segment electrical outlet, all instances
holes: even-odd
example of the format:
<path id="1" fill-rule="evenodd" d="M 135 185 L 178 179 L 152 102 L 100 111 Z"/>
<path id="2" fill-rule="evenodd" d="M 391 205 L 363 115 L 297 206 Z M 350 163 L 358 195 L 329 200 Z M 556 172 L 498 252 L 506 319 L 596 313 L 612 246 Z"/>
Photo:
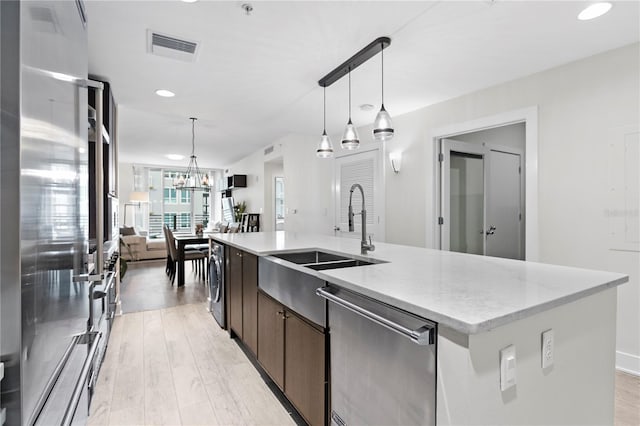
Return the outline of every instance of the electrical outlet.
<path id="1" fill-rule="evenodd" d="M 541 360 L 543 369 L 547 368 L 553 365 L 554 359 L 554 333 L 552 329 L 543 332 L 542 335 Z"/>

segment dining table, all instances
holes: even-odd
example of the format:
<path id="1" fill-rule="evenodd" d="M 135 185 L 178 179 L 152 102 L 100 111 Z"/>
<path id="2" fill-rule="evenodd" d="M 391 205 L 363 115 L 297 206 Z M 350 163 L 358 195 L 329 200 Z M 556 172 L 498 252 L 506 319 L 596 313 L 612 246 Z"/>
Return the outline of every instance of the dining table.
<path id="1" fill-rule="evenodd" d="M 185 282 L 185 272 L 184 268 L 185 254 L 185 247 L 188 245 L 204 244 L 208 244 L 208 238 L 203 235 L 189 234 L 174 234 L 175 239 L 177 247 L 177 271 L 178 287 L 184 286 Z"/>

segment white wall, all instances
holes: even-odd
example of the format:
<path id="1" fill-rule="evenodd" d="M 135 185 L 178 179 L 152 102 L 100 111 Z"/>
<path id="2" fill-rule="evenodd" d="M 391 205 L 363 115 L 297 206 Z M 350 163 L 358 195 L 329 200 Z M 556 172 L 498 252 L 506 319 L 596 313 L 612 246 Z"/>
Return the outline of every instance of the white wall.
<path id="1" fill-rule="evenodd" d="M 283 161 L 283 168 L 285 179 L 285 199 L 286 207 L 285 230 L 292 231 L 332 234 L 334 225 L 333 214 L 333 162 L 317 158 L 315 154 L 317 139 L 312 136 L 291 134 L 273 142 L 274 151 L 266 156 L 262 149 L 228 167 L 228 174 L 247 174 L 247 188 L 233 190 L 234 202 L 246 201 L 249 212 L 263 213 L 267 209 L 271 208 L 271 198 L 265 198 L 265 174 L 265 163 L 281 157 Z"/>
<path id="2" fill-rule="evenodd" d="M 640 374 L 640 256 L 638 252 L 611 251 L 609 231 L 610 225 L 606 212 L 609 203 L 607 183 L 613 168 L 622 166 L 606 162 L 612 130 L 622 126 L 637 125 L 640 117 L 639 98 L 640 89 L 639 44 L 634 44 L 431 106 L 394 118 L 396 137 L 384 147 L 385 152 L 403 150 L 402 171 L 397 175 L 385 169 L 386 203 L 386 241 L 413 246 L 432 246 L 431 238 L 427 241 L 427 231 L 435 227 L 434 144 L 428 137 L 432 129 L 534 106 L 538 107 L 539 258 L 541 262 L 620 272 L 630 274 L 630 282 L 620 287 L 618 293 L 617 366 Z M 297 209 L 298 213 L 287 218 L 286 230 L 331 232 L 333 221 L 332 192 L 333 162 L 314 158 L 317 136 L 289 136 L 281 140 L 287 184 L 286 195 L 288 207 Z M 238 163 L 247 169 L 263 171 L 264 154 L 259 152 Z M 362 139 L 371 132 L 371 126 L 358 128 Z M 262 194 L 251 192 L 257 203 L 263 206 Z M 235 173 L 244 172 L 234 165 Z M 388 161 L 383 161 L 384 169 L 389 167 Z M 325 206 L 332 206 L 324 216 Z"/>

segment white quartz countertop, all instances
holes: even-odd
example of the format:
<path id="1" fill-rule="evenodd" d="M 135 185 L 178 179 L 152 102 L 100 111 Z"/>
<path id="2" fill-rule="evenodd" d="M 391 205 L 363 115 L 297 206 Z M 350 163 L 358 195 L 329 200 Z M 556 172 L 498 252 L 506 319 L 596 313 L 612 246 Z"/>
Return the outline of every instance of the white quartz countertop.
<path id="1" fill-rule="evenodd" d="M 210 238 L 260 256 L 278 253 L 308 250 L 318 250 L 346 254 L 354 257 L 388 262 L 364 266 L 320 271 L 304 270 L 330 283 L 356 292 L 431 320 L 466 334 L 480 333 L 534 314 L 565 304 L 628 281 L 628 276 L 617 273 L 589 270 L 524 261 L 520 261 L 375 242 L 376 250 L 365 256 L 360 255 L 360 239 L 343 238 L 321 235 L 278 231 L 252 233 L 210 234 Z"/>

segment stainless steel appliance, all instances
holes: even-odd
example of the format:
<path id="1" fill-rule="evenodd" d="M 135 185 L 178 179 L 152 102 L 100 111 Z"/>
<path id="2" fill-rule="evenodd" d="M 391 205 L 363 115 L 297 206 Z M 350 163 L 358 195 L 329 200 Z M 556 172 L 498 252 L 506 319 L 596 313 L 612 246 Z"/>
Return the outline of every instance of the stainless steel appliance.
<path id="1" fill-rule="evenodd" d="M 225 249 L 224 245 L 211 242 L 211 253 L 209 261 L 209 265 L 208 308 L 220 326 L 226 330 L 225 301 L 225 279 L 224 275 L 225 255 L 224 256 Z"/>
<path id="2" fill-rule="evenodd" d="M 331 385 L 331 424 L 337 426 L 369 424 L 435 425 L 436 365 L 436 324 L 424 319 L 346 290 L 331 285 L 317 290 L 317 294 L 328 300 L 328 315 L 330 339 Z"/>
<path id="3" fill-rule="evenodd" d="M 83 1 L 0 1 L 1 42 L 0 47 L 0 169 L 0 245 L 0 354 L 4 369 L 0 401 L 7 425 L 83 423 L 87 415 L 91 392 L 91 381 L 97 370 L 96 357 L 107 338 L 98 330 L 93 312 L 102 287 L 106 291 L 110 283 L 102 279 L 102 244 L 95 254 L 95 274 L 88 270 L 88 212 L 87 73 L 88 54 L 86 22 Z"/>

